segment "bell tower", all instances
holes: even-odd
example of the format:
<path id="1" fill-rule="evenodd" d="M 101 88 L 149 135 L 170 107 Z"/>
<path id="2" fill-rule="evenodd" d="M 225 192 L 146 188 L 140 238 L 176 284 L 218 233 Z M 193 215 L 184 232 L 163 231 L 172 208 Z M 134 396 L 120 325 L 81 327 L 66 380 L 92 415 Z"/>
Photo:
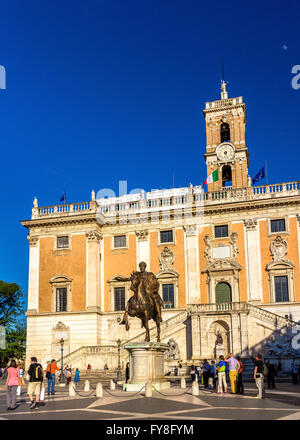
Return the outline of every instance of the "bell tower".
<path id="1" fill-rule="evenodd" d="M 221 99 L 211 102 L 207 102 L 203 111 L 206 125 L 206 153 L 204 154 L 207 168 L 207 177 L 218 169 L 218 180 L 208 184 L 208 191 L 216 191 L 228 188 L 244 188 L 248 186 L 248 176 L 249 156 L 245 141 L 246 111 L 246 107 L 242 97 L 230 98 L 226 89 L 227 83 L 223 80 L 221 84 Z"/>

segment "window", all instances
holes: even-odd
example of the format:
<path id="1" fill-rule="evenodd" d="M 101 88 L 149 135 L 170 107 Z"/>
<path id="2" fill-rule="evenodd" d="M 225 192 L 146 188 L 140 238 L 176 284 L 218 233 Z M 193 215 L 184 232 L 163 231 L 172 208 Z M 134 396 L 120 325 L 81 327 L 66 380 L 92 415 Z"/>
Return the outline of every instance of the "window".
<path id="1" fill-rule="evenodd" d="M 271 232 L 275 232 L 273 233 L 279 232 L 286 231 L 285 220 L 286 219 L 279 219 L 277 220 L 271 220 Z"/>
<path id="2" fill-rule="evenodd" d="M 117 311 L 121 311 L 125 310 L 125 287 L 117 287 L 115 288 L 114 289 L 114 310 Z"/>
<path id="3" fill-rule="evenodd" d="M 276 276 L 274 277 L 275 289 L 275 301 L 278 302 L 285 302 L 289 301 L 288 284 L 288 277 L 286 276 Z"/>
<path id="4" fill-rule="evenodd" d="M 122 247 L 126 247 L 126 235 L 121 235 L 119 236 L 114 236 L 114 247 L 117 248 Z"/>
<path id="5" fill-rule="evenodd" d="M 228 225 L 222 225 L 220 226 L 215 226 L 215 238 L 228 237 Z"/>
<path id="6" fill-rule="evenodd" d="M 164 284 L 162 285 L 163 299 L 163 307 L 166 308 L 174 308 L 174 285 L 172 284 Z"/>
<path id="7" fill-rule="evenodd" d="M 69 237 L 67 236 L 60 236 L 62 237 L 57 237 L 57 248 L 68 248 L 69 246 Z"/>
<path id="8" fill-rule="evenodd" d="M 228 165 L 227 165 L 222 168 L 222 186 L 224 187 L 228 186 L 232 186 L 232 171 L 230 166 Z"/>
<path id="9" fill-rule="evenodd" d="M 58 312 L 62 312 L 67 311 L 67 288 L 57 288 L 56 291 L 56 311 Z"/>
<path id="10" fill-rule="evenodd" d="M 230 141 L 230 131 L 229 124 L 225 123 L 223 123 L 221 124 L 220 133 L 221 143 L 225 142 Z"/>
<path id="11" fill-rule="evenodd" d="M 168 230 L 164 231 L 160 231 L 160 242 L 163 243 L 173 242 L 173 230 Z"/>

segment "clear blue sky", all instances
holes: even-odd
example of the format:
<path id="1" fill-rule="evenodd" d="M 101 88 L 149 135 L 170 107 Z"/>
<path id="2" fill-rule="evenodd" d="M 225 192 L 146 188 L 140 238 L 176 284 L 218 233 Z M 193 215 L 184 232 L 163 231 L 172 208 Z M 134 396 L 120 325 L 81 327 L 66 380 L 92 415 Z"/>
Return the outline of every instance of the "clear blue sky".
<path id="1" fill-rule="evenodd" d="M 128 180 L 128 189 L 139 187 L 146 189 L 170 187 L 175 173 L 175 186 L 202 184 L 206 176 L 203 154 L 205 150 L 204 118 L 202 112 L 205 102 L 219 98 L 221 74 L 221 55 L 225 60 L 225 77 L 229 84 L 230 96 L 243 96 L 247 106 L 247 143 L 250 154 L 250 174 L 252 178 L 267 159 L 270 183 L 299 180 L 299 113 L 300 91 L 291 88 L 292 66 L 300 64 L 299 37 L 299 1 L 254 1 L 246 3 L 241 1 L 159 0 L 54 0 L 50 2 L 11 0 L 1 3 L 0 28 L 0 65 L 6 66 L 7 88 L 0 91 L 1 175 L 1 236 L 0 279 L 19 283 L 27 291 L 28 265 L 27 231 L 18 222 L 30 218 L 33 198 L 37 195 L 40 207 L 58 203 L 65 181 L 67 192 L 67 202 L 90 200 L 90 191 L 108 187 L 117 191 L 119 180 Z"/>

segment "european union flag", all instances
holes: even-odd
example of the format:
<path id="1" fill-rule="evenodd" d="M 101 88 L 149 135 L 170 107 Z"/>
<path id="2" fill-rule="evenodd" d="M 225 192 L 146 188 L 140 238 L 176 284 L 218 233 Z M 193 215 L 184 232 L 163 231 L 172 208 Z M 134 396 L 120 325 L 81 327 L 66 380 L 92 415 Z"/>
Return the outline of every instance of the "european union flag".
<path id="1" fill-rule="evenodd" d="M 265 177 L 266 176 L 265 171 L 265 164 L 259 171 L 256 175 L 252 180 L 252 184 L 254 184 Z"/>
<path id="2" fill-rule="evenodd" d="M 66 198 L 66 194 L 65 190 L 64 190 L 60 198 L 60 201 L 63 201 L 65 204 Z"/>

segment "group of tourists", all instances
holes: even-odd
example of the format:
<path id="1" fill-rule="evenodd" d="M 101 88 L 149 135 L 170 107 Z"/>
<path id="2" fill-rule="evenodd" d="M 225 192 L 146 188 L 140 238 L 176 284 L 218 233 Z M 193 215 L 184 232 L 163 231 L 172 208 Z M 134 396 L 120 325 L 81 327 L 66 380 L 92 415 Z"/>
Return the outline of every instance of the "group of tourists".
<path id="1" fill-rule="evenodd" d="M 24 367 L 23 363 L 17 364 L 16 360 L 12 360 L 7 368 L 1 369 L 1 375 L 6 382 L 7 390 L 7 410 L 16 410 L 16 396 L 21 394 L 21 387 L 25 385 L 24 378 Z M 30 400 L 30 409 L 39 409 L 40 405 L 40 401 L 44 399 L 45 388 L 44 383 L 44 370 L 41 364 L 38 362 L 36 357 L 32 357 L 29 369 L 28 370 L 29 383 L 27 392 Z M 48 395 L 55 395 L 55 387 L 56 373 L 59 369 L 54 358 L 52 361 L 48 363 L 45 371 L 48 382 L 48 387 L 47 389 Z M 64 371 L 64 376 L 67 384 L 70 384 L 72 373 L 72 367 L 67 366 Z M 79 369 L 77 368 L 75 372 L 74 383 L 77 384 L 80 380 Z"/>
<path id="2" fill-rule="evenodd" d="M 203 360 L 199 367 L 192 365 L 190 368 L 190 373 L 192 381 L 201 381 L 205 388 L 211 388 L 216 390 L 218 394 L 227 393 L 227 380 L 226 373 L 228 373 L 231 391 L 232 394 L 244 394 L 243 373 L 245 370 L 245 366 L 240 357 L 234 357 L 231 352 L 225 357 L 221 354 L 217 363 L 213 360 L 209 363 L 207 359 Z M 267 378 L 269 388 L 275 388 L 275 377 L 276 373 L 275 366 L 270 362 L 264 363 L 260 354 L 255 357 L 253 375 L 258 391 L 257 398 L 261 399 L 265 398 L 264 383 L 265 376 Z"/>

